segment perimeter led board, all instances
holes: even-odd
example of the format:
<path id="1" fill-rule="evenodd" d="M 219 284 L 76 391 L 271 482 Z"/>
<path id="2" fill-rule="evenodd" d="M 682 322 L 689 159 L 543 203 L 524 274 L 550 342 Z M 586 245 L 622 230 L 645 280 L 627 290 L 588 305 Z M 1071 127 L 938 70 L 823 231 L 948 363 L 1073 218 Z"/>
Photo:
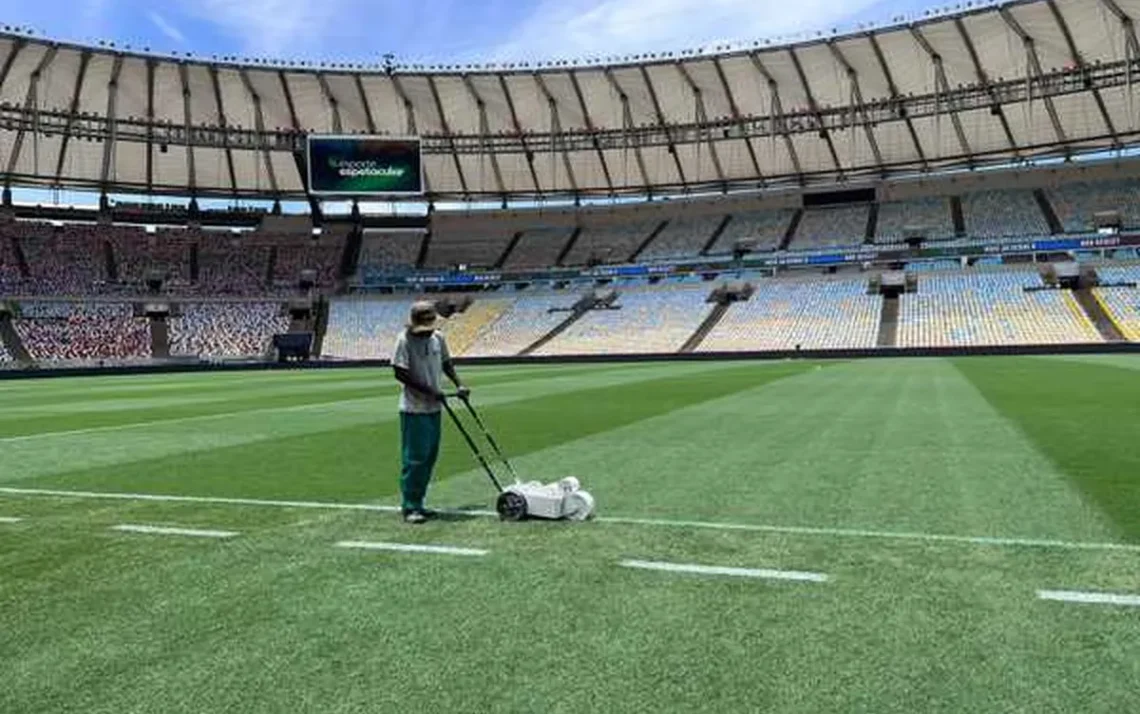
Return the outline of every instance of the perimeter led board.
<path id="1" fill-rule="evenodd" d="M 315 195 L 351 197 L 412 196 L 423 195 L 424 189 L 420 139 L 416 138 L 397 138 L 373 136 L 325 136 L 313 135 L 308 137 L 307 154 L 309 192 Z"/>

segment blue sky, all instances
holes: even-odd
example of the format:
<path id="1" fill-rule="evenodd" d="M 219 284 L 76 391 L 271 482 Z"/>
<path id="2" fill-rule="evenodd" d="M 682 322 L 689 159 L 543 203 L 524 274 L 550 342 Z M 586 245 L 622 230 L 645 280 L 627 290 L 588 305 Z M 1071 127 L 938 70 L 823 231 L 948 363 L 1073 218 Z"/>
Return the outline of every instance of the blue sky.
<path id="1" fill-rule="evenodd" d="M 591 58 L 703 46 L 731 40 L 748 41 L 832 28 L 851 29 L 863 22 L 889 23 L 897 15 L 916 13 L 935 4 L 914 0 L 11 0 L 0 11 L 0 23 L 33 27 L 40 34 L 83 42 L 106 40 L 161 52 L 192 52 L 197 56 L 226 55 L 319 61 L 376 62 L 389 51 L 405 64 Z"/>

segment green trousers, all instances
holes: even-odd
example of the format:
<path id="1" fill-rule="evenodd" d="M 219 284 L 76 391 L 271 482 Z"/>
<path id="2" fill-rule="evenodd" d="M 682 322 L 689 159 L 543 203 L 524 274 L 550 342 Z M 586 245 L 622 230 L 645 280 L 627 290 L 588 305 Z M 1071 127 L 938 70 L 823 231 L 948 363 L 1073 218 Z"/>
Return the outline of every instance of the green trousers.
<path id="1" fill-rule="evenodd" d="M 400 480 L 402 507 L 405 511 L 423 509 L 429 482 L 438 456 L 441 437 L 441 413 L 417 414 L 401 412 L 400 417 L 402 453 L 402 468 Z"/>

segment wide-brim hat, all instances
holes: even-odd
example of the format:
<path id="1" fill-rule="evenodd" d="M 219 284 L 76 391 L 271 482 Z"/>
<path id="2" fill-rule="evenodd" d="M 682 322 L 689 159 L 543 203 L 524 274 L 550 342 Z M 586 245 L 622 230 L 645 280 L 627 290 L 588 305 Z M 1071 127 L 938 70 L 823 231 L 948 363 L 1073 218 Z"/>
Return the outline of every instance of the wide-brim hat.
<path id="1" fill-rule="evenodd" d="M 414 334 L 420 334 L 429 333 L 435 330 L 438 325 L 438 314 L 434 304 L 429 301 L 417 301 L 411 308 L 407 325 L 408 329 Z"/>

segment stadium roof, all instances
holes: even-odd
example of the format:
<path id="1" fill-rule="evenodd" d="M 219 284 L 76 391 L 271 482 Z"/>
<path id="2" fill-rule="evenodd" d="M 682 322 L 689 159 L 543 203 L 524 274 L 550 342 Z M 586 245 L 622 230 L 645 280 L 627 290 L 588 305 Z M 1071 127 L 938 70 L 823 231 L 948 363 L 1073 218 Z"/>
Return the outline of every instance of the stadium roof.
<path id="1" fill-rule="evenodd" d="M 305 193 L 300 170 L 304 133 L 382 133 L 423 137 L 427 185 L 432 196 L 464 198 L 637 194 L 821 184 L 1069 154 L 1135 144 L 1137 135 L 1134 76 L 1140 77 L 1140 51 L 1133 19 L 1140 15 L 1140 0 L 1028 0 L 981 7 L 917 22 L 786 45 L 764 45 L 717 54 L 667 53 L 633 63 L 434 70 L 220 62 L 73 45 L 17 34 L 0 34 L 0 173 L 8 183 L 199 195 L 299 196 Z"/>

